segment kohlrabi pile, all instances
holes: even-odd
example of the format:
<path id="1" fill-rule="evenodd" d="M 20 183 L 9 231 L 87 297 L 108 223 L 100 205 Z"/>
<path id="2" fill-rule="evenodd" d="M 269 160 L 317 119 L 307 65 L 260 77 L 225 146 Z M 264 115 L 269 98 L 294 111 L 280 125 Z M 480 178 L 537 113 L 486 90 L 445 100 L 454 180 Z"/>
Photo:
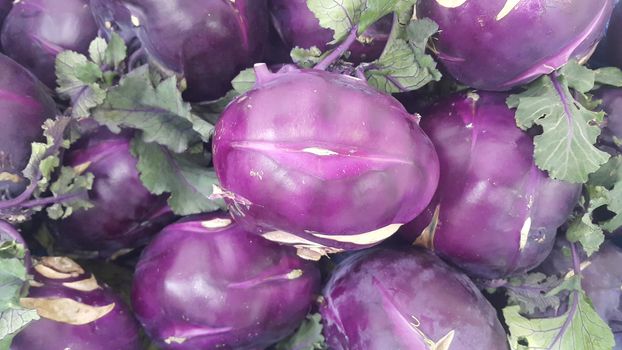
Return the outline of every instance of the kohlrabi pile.
<path id="1" fill-rule="evenodd" d="M 609 0 L 0 0 L 0 350 L 622 350 L 622 4 Z"/>

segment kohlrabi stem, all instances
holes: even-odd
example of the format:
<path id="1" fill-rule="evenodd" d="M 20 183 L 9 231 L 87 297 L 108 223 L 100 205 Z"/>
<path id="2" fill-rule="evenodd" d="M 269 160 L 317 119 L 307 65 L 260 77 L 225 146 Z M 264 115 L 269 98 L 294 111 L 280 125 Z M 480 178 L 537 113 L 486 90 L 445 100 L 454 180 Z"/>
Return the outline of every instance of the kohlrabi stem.
<path id="1" fill-rule="evenodd" d="M 329 66 L 341 57 L 345 52 L 349 50 L 350 46 L 355 42 L 357 38 L 358 26 L 354 26 L 345 40 L 338 46 L 328 55 L 321 61 L 315 65 L 314 69 L 322 70 L 326 70 Z"/>
<path id="2" fill-rule="evenodd" d="M 580 293 L 578 290 L 572 290 L 570 297 L 572 303 L 569 308 L 566 319 L 563 324 L 556 336 L 550 344 L 549 350 L 555 348 L 555 344 L 561 340 L 561 338 L 568 329 L 577 311 L 579 303 Z M 581 270 L 580 261 L 575 243 L 570 242 L 571 253 L 572 259 L 572 264 L 575 277 L 580 279 L 579 280 L 581 284 Z"/>
<path id="3" fill-rule="evenodd" d="M 367 81 L 367 79 L 365 75 L 365 70 L 360 67 L 362 66 L 358 66 L 355 71 L 356 77 L 364 81 Z"/>
<path id="4" fill-rule="evenodd" d="M 55 197 L 51 197 L 43 198 L 32 200 L 22 203 L 19 207 L 26 209 L 42 206 L 45 206 L 51 204 L 57 204 L 67 202 L 81 197 L 86 199 L 88 196 L 88 191 L 84 190 L 78 192 L 61 195 Z"/>
<path id="5" fill-rule="evenodd" d="M 19 207 L 22 204 L 29 199 L 37 188 L 37 182 L 33 182 L 18 196 L 10 200 L 0 201 L 0 210 Z"/>

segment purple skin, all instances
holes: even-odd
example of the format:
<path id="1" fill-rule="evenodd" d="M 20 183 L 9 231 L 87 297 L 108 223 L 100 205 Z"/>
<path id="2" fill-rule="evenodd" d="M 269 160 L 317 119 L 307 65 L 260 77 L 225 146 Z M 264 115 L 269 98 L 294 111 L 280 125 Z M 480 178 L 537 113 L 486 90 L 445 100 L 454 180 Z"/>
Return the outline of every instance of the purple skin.
<path id="1" fill-rule="evenodd" d="M 369 350 L 394 349 L 429 350 L 432 342 L 437 343 L 453 331 L 454 336 L 437 349 L 458 350 L 487 349 L 503 350 L 507 348 L 506 334 L 497 318 L 495 310 L 486 300 L 468 277 L 447 265 L 429 251 L 413 247 L 405 249 L 374 249 L 358 253 L 342 262 L 338 267 L 324 289 L 324 300 L 321 306 L 324 327 L 323 331 L 330 349 L 337 350 Z"/>
<path id="2" fill-rule="evenodd" d="M 595 0 L 591 1 L 579 0 L 525 0 L 521 1 L 503 0 L 472 0 L 450 1 L 459 5 L 453 8 L 442 6 L 440 0 L 422 0 L 417 7 L 417 16 L 428 17 L 437 22 L 441 28 L 438 38 L 434 43 L 438 58 L 453 77 L 471 87 L 484 90 L 503 91 L 534 80 L 544 74 L 548 74 L 561 67 L 571 59 L 587 59 L 603 35 L 613 8 L 614 0 Z"/>
<path id="3" fill-rule="evenodd" d="M 56 86 L 55 63 L 56 55 L 65 50 L 70 50 L 82 53 L 87 53 L 90 42 L 97 36 L 98 29 L 91 12 L 88 0 L 21 0 L 15 4 L 6 19 L 2 29 L 1 40 L 3 49 L 6 54 L 22 64 L 37 76 L 44 83 L 52 89 Z"/>
<path id="4" fill-rule="evenodd" d="M 304 319 L 320 286 L 320 274 L 316 265 L 298 258 L 293 248 L 279 245 L 245 231 L 225 213 L 213 213 L 200 216 L 189 217 L 165 228 L 145 250 L 136 268 L 132 293 L 132 303 L 137 316 L 152 338 L 165 349 L 185 350 L 206 349 L 263 349 L 290 334 Z"/>
<path id="5" fill-rule="evenodd" d="M 53 118 L 57 112 L 55 104 L 45 87 L 30 72 L 8 57 L 0 54 L 0 111 L 3 111 L 0 115 L 0 147 L 0 197 L 12 197 L 23 191 L 27 182 L 22 176 L 21 172 L 27 164 L 31 153 L 31 143 L 42 139 L 42 131 L 41 126 L 47 118 Z"/>
<path id="6" fill-rule="evenodd" d="M 23 306 L 36 308 L 42 318 L 30 324 L 16 336 L 9 350 L 71 349 L 90 350 L 134 350 L 141 349 L 138 324 L 122 300 L 106 286 L 100 286 L 90 273 L 86 273 L 74 262 L 67 258 L 43 258 L 41 262 L 34 265 L 33 272 L 36 283 L 30 286 L 28 297 L 21 300 Z M 57 312 L 41 311 L 45 304 L 62 306 Z M 64 298 L 74 302 L 68 304 L 55 304 L 63 301 Z M 68 306 L 80 306 L 75 309 Z"/>
<path id="7" fill-rule="evenodd" d="M 88 194 L 94 208 L 74 212 L 70 217 L 52 225 L 52 231 L 60 248 L 72 252 L 96 253 L 100 257 L 109 257 L 124 250 L 134 248 L 143 244 L 152 236 L 175 218 L 166 203 L 166 197 L 152 195 L 142 184 L 136 166 L 138 161 L 131 155 L 130 146 L 131 135 L 126 134 L 114 135 L 102 127 L 95 133 L 80 140 L 65 156 L 64 166 L 80 167 L 88 165 L 87 172 L 91 172 L 95 177 L 93 188 Z"/>
<path id="8" fill-rule="evenodd" d="M 333 31 L 320 26 L 319 21 L 307 6 L 306 0 L 270 0 L 270 10 L 274 24 L 284 41 L 291 49 L 297 46 L 303 48 L 317 47 L 323 52 L 333 47 L 327 44 L 333 40 Z M 393 19 L 390 14 L 373 25 L 361 36 L 370 41 L 368 44 L 358 41 L 350 47 L 351 54 L 348 60 L 354 63 L 370 62 L 378 58 L 386 45 L 393 23 Z"/>
<path id="9" fill-rule="evenodd" d="M 423 129 L 431 138 L 436 148 L 440 161 L 441 175 L 438 192 L 430 205 L 420 217 L 408 226 L 404 234 L 411 242 L 428 226 L 420 241 L 428 245 L 443 258 L 474 276 L 486 278 L 500 278 L 530 270 L 542 262 L 550 252 L 554 243 L 557 228 L 565 222 L 578 200 L 582 186 L 551 179 L 533 163 L 533 140 L 515 125 L 514 112 L 505 105 L 506 94 L 481 92 L 477 93 L 457 94 L 432 106 L 421 123 Z"/>
<path id="10" fill-rule="evenodd" d="M 0 28 L 3 21 L 11 9 L 11 8 L 13 4 L 13 0 L 0 0 Z"/>
<path id="11" fill-rule="evenodd" d="M 232 213 L 241 224 L 269 239 L 289 244 L 318 253 L 360 249 L 375 245 L 395 232 L 401 224 L 409 222 L 425 208 L 432 197 L 438 182 L 438 160 L 432 144 L 417 124 L 415 117 L 407 113 L 399 102 L 392 97 L 378 92 L 359 79 L 318 70 L 300 70 L 288 66 L 277 73 L 270 73 L 264 65 L 257 65 L 256 70 L 258 80 L 254 88 L 231 103 L 224 112 L 216 128 L 213 144 L 214 166 Z"/>
<path id="12" fill-rule="evenodd" d="M 582 280 L 582 286 L 597 312 L 602 319 L 609 323 L 616 337 L 616 346 L 613 350 L 622 350 L 622 306 L 622 288 L 622 249 L 610 242 L 606 242 L 595 254 L 588 258 L 583 257 L 581 266 Z M 564 255 L 562 248 L 569 245 L 566 241 L 558 240 L 555 249 L 539 269 L 544 273 L 564 275 L 572 269 L 572 262 L 570 257 Z M 559 314 L 567 311 L 564 307 L 559 309 Z"/>
<path id="13" fill-rule="evenodd" d="M 103 6 L 109 8 L 101 15 L 108 16 L 112 13 L 118 13 L 117 24 L 125 29 L 133 25 L 139 39 L 149 55 L 165 68 L 184 75 L 188 84 L 188 89 L 184 94 L 185 98 L 193 102 L 216 99 L 224 95 L 231 87 L 230 81 L 243 69 L 251 66 L 256 61 L 262 59 L 268 43 L 269 29 L 269 17 L 267 0 L 117 0 L 113 1 L 91 0 L 99 7 Z M 126 22 L 133 17 L 133 24 Z"/>
<path id="14" fill-rule="evenodd" d="M 621 154 L 622 150 L 621 146 L 616 144 L 616 137 L 618 142 L 622 141 L 622 89 L 610 88 L 603 88 L 598 91 L 595 97 L 602 100 L 602 105 L 603 109 L 607 115 L 606 120 L 606 127 L 604 128 L 600 138 L 600 145 L 613 155 Z"/>
<path id="15" fill-rule="evenodd" d="M 622 5 L 618 4 L 614 10 L 610 23 L 609 22 L 608 34 L 604 42 L 607 59 L 609 63 L 618 67 L 622 68 L 622 36 L 619 34 L 622 33 Z"/>

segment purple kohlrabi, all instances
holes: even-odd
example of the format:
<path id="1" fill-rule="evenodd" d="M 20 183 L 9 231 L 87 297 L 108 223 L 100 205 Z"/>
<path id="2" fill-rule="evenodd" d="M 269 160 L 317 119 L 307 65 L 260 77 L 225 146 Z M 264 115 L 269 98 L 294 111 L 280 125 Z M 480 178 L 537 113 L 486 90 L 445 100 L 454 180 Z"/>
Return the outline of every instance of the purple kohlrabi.
<path id="1" fill-rule="evenodd" d="M 332 350 L 358 349 L 373 350 L 396 349 L 422 350 L 435 349 L 468 350 L 479 349 L 507 350 L 506 336 L 494 309 L 486 300 L 468 277 L 447 265 L 431 253 L 422 249 L 410 247 L 406 249 L 373 249 L 358 253 L 340 263 L 324 290 L 321 311 L 327 343 Z"/>
<path id="2" fill-rule="evenodd" d="M 320 272 L 314 264 L 297 257 L 295 249 L 277 244 L 245 231 L 233 221 L 229 215 L 222 213 L 215 213 L 206 215 L 190 217 L 165 228 L 145 250 L 137 266 L 132 293 L 132 303 L 137 316 L 153 340 L 166 349 L 186 350 L 207 349 L 263 349 L 285 337 L 295 329 L 306 316 L 320 287 Z"/>
<path id="3" fill-rule="evenodd" d="M 174 216 L 166 203 L 166 197 L 152 195 L 142 184 L 136 167 L 137 161 L 131 154 L 130 145 L 131 137 L 127 134 L 114 135 L 102 127 L 93 134 L 86 136 L 75 144 L 65 156 L 64 165 L 73 167 L 81 171 L 92 173 L 95 178 L 92 190 L 88 194 L 94 208 L 76 211 L 69 217 L 51 225 L 51 230 L 60 249 L 75 253 L 95 254 L 101 257 L 109 257 L 145 243 L 149 237 L 174 220 Z"/>
<path id="4" fill-rule="evenodd" d="M 73 349 L 88 350 L 134 350 L 141 349 L 138 325 L 132 314 L 121 299 L 106 286 L 100 285 L 93 275 L 84 271 L 80 266 L 70 259 L 61 257 L 44 257 L 32 267 L 34 280 L 31 284 L 28 296 L 21 299 L 20 303 L 24 307 L 36 310 L 41 318 L 31 323 L 14 338 L 10 350 Z"/>
<path id="5" fill-rule="evenodd" d="M 270 9 L 273 21 L 284 42 L 288 45 L 290 49 L 297 46 L 306 49 L 316 46 L 323 52 L 332 47 L 328 43 L 333 42 L 333 31 L 320 26 L 319 21 L 307 6 L 307 0 L 270 0 Z M 383 18 L 371 26 L 349 49 L 351 53 L 348 60 L 354 63 L 369 62 L 378 58 L 384 49 L 390 34 L 394 18 L 390 15 Z"/>
<path id="6" fill-rule="evenodd" d="M 430 205 L 416 221 L 409 225 L 406 235 L 412 240 L 423 231 L 420 242 L 429 246 L 443 258 L 475 276 L 489 278 L 498 278 L 526 271 L 540 264 L 552 249 L 557 228 L 565 222 L 578 200 L 581 186 L 551 179 L 533 163 L 533 139 L 516 126 L 513 111 L 508 108 L 505 101 L 507 95 L 498 93 L 478 93 L 470 92 L 455 95 L 432 106 L 421 123 L 423 129 L 433 141 L 439 156 L 441 173 L 439 189 Z"/>
<path id="7" fill-rule="evenodd" d="M 22 177 L 22 171 L 27 165 L 31 152 L 31 143 L 43 137 L 42 123 L 47 119 L 55 117 L 57 110 L 53 100 L 46 91 L 45 86 L 34 77 L 30 72 L 8 57 L 0 54 L 0 175 L 0 198 L 14 196 L 20 193 L 25 187 L 28 181 Z"/>
<path id="8" fill-rule="evenodd" d="M 2 48 L 6 54 L 22 64 L 32 72 L 44 83 L 51 88 L 56 87 L 55 61 L 57 54 L 65 50 L 70 50 L 82 53 L 87 53 L 90 43 L 97 35 L 98 28 L 92 15 L 88 0 L 22 0 L 16 1 L 5 21 L 1 36 Z"/>
<path id="9" fill-rule="evenodd" d="M 622 35 L 619 34 L 622 33 L 622 3 L 619 3 L 614 10 L 609 26 L 606 39 L 604 41 L 604 48 L 607 62 L 618 67 L 622 68 Z"/>
<path id="10" fill-rule="evenodd" d="M 231 87 L 230 81 L 243 69 L 262 59 L 268 44 L 269 26 L 268 0 L 91 0 L 94 7 L 99 9 L 95 15 L 104 17 L 98 20 L 106 25 L 106 17 L 110 17 L 126 32 L 133 29 L 149 56 L 166 69 L 184 75 L 189 89 L 183 94 L 188 100 L 197 101 L 216 99 L 224 95 Z"/>
<path id="11" fill-rule="evenodd" d="M 437 22 L 440 28 L 438 39 L 434 41 L 434 48 L 438 58 L 453 77 L 465 84 L 477 89 L 501 91 L 534 80 L 543 74 L 547 74 L 561 67 L 571 59 L 587 59 L 603 35 L 613 8 L 614 0 L 568 0 L 564 1 L 554 0 L 528 1 L 502 0 L 421 0 L 417 6 L 417 16 L 428 17 Z"/>
<path id="12" fill-rule="evenodd" d="M 277 73 L 270 73 L 264 65 L 257 65 L 257 83 L 252 90 L 233 101 L 224 112 L 216 128 L 213 144 L 214 166 L 231 212 L 241 224 L 271 240 L 296 246 L 301 254 L 314 259 L 321 253 L 360 249 L 375 245 L 393 234 L 401 225 L 410 221 L 427 206 L 436 188 L 438 180 L 438 160 L 433 145 L 417 124 L 416 118 L 406 112 L 402 105 L 392 97 L 378 92 L 359 79 L 319 70 L 300 70 L 287 66 Z"/>
<path id="13" fill-rule="evenodd" d="M 622 154 L 622 89 L 616 88 L 604 88 L 597 91 L 596 98 L 601 99 L 602 101 L 602 107 L 606 115 L 606 123 L 600 138 L 599 142 L 601 146 L 610 153 L 614 155 L 618 154 Z"/>
<path id="14" fill-rule="evenodd" d="M 0 0 L 0 29 L 2 24 L 2 23 L 5 18 L 9 12 L 13 4 L 13 0 Z"/>

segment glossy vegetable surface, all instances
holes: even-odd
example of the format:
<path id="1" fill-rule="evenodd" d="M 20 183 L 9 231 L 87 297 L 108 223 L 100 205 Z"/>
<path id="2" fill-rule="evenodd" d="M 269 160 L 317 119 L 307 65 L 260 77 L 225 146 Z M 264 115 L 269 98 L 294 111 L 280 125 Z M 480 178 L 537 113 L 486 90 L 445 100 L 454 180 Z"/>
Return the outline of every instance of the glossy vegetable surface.
<path id="1" fill-rule="evenodd" d="M 405 349 L 414 350 L 447 349 L 456 350 L 489 349 L 502 350 L 507 349 L 505 334 L 494 310 L 467 276 L 453 269 L 431 253 L 420 248 L 394 249 L 381 248 L 358 253 L 341 262 L 324 289 L 324 300 L 321 310 L 325 327 L 323 331 L 331 350 L 358 350 Z"/>
<path id="2" fill-rule="evenodd" d="M 603 35 L 614 5 L 614 0 L 595 0 L 591 1 L 577 0 L 560 1 L 556 0 L 533 0 L 521 1 L 499 0 L 421 0 L 417 6 L 417 16 L 428 17 L 437 22 L 440 28 L 438 40 L 434 42 L 437 57 L 453 77 L 470 87 L 486 90 L 507 90 L 520 84 L 527 83 L 564 65 L 570 59 L 587 59 Z"/>
<path id="3" fill-rule="evenodd" d="M 0 54 L 0 112 L 0 168 L 0 197 L 8 197 L 18 195 L 25 187 L 27 182 L 22 176 L 21 171 L 26 167 L 31 151 L 31 142 L 43 138 L 41 126 L 46 119 L 56 117 L 56 105 L 43 86 L 30 72 L 8 57 Z"/>
<path id="4" fill-rule="evenodd" d="M 9 350 L 77 349 L 84 350 L 136 350 L 141 348 L 137 323 L 123 301 L 107 287 L 99 284 L 95 278 L 70 259 L 58 257 L 45 257 L 32 267 L 36 283 L 32 284 L 27 297 L 20 300 L 24 307 L 36 309 L 41 318 L 28 325 L 14 340 Z"/>
<path id="5" fill-rule="evenodd" d="M 131 154 L 130 145 L 131 135 L 126 133 L 118 135 L 113 134 L 101 127 L 98 131 L 81 139 L 65 156 L 65 165 L 81 169 L 94 175 L 93 189 L 89 193 L 89 198 L 94 207 L 87 210 L 79 210 L 51 227 L 60 249 L 107 257 L 144 244 L 149 237 L 175 219 L 167 205 L 165 197 L 152 195 L 141 183 L 136 165 L 137 161 Z"/>
<path id="6" fill-rule="evenodd" d="M 415 121 L 393 97 L 379 93 L 359 79 L 317 70 L 299 70 L 288 66 L 277 73 L 270 73 L 265 66 L 257 66 L 258 82 L 252 90 L 233 101 L 224 112 L 216 128 L 213 147 L 215 169 L 233 214 L 240 223 L 269 239 L 294 245 L 312 255 L 318 252 L 361 249 L 376 244 L 390 236 L 403 224 L 413 219 L 428 203 L 436 188 L 438 179 L 438 160 L 432 144 Z"/>
<path id="7" fill-rule="evenodd" d="M 1 40 L 3 51 L 8 55 L 26 67 L 32 72 L 44 83 L 51 88 L 56 87 L 55 62 L 56 55 L 65 50 L 87 53 L 90 43 L 97 35 L 97 26 L 92 15 L 88 0 L 22 0 L 16 1 L 5 21 L 2 31 Z"/>
<path id="8" fill-rule="evenodd" d="M 268 43 L 269 27 L 269 17 L 267 0 L 239 0 L 235 1 L 213 0 L 92 0 L 99 16 L 104 16 L 98 20 L 105 25 L 106 18 L 110 17 L 126 30 L 130 29 L 136 34 L 147 53 L 161 65 L 167 69 L 183 75 L 187 81 L 188 89 L 184 96 L 191 101 L 213 100 L 223 96 L 231 87 L 230 81 L 243 69 L 262 59 Z"/>
<path id="9" fill-rule="evenodd" d="M 604 42 L 606 57 L 608 63 L 622 68 L 622 36 L 619 34 L 622 33 L 622 6 L 619 2 L 613 12 L 607 33 L 607 36 Z"/>
<path id="10" fill-rule="evenodd" d="M 443 258 L 471 274 L 479 277 L 498 278 L 526 271 L 540 264 L 552 249 L 557 228 L 565 222 L 577 202 L 581 186 L 551 179 L 534 164 L 532 139 L 515 125 L 514 112 L 506 106 L 504 94 L 482 92 L 455 95 L 432 106 L 420 124 L 435 144 L 440 159 L 441 179 L 436 197 L 422 216 L 409 226 L 411 240 L 422 231 L 426 231 L 421 239 Z"/>
<path id="11" fill-rule="evenodd" d="M 137 266 L 132 293 L 132 302 L 137 316 L 153 339 L 165 349 L 262 349 L 290 334 L 305 317 L 319 288 L 320 276 L 316 266 L 297 257 L 293 248 L 281 246 L 245 231 L 226 214 L 215 213 L 202 216 L 189 217 L 164 229 L 144 252 Z"/>

